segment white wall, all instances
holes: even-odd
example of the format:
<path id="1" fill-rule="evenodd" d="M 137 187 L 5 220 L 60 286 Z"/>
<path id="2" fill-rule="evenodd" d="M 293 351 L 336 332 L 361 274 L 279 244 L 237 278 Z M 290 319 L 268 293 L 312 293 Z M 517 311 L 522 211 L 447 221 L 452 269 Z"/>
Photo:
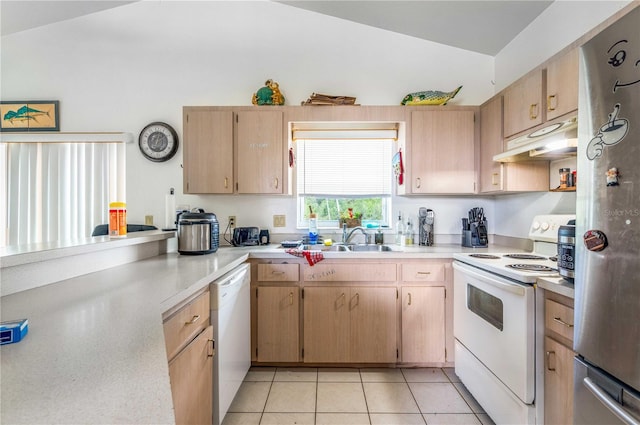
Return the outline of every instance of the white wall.
<path id="1" fill-rule="evenodd" d="M 493 57 L 433 43 L 272 2 L 139 2 L 64 22 L 2 37 L 2 99 L 60 99 L 62 131 L 129 131 L 136 135 L 151 121 L 166 121 L 182 135 L 182 105 L 249 105 L 253 94 L 269 77 L 278 81 L 288 104 L 297 105 L 313 92 L 352 95 L 362 104 L 398 104 L 408 92 L 431 89 L 448 90 L 463 84 L 463 88 L 452 104 L 479 104 L 492 95 Z M 181 148 L 173 159 L 165 163 L 151 163 L 143 158 L 136 144 L 127 147 L 127 200 L 129 222 L 143 222 L 144 215 L 153 215 L 156 223 L 164 224 L 164 194 L 175 187 L 177 204 L 203 207 L 216 213 L 224 228 L 228 215 L 236 215 L 238 224 L 271 227 L 273 214 L 287 214 L 287 227 L 271 231 L 295 232 L 295 200 L 291 197 L 252 196 L 187 196 L 182 193 Z M 436 210 L 437 231 L 457 232 L 457 217 L 476 204 L 472 198 L 394 199 L 394 210 L 416 213 L 420 205 Z M 491 202 L 484 201 L 484 208 L 491 209 Z"/>
<path id="2" fill-rule="evenodd" d="M 406 93 L 430 89 L 447 90 L 464 85 L 454 104 L 479 105 L 494 94 L 493 79 L 503 84 L 527 71 L 577 37 L 587 24 L 579 25 L 579 20 L 562 15 L 570 6 L 559 0 L 549 7 L 530 30 L 526 30 L 495 59 L 491 57 L 430 42 L 267 1 L 232 2 L 228 1 L 145 1 L 2 37 L 1 92 L 3 100 L 60 99 L 62 131 L 128 131 L 136 136 L 145 125 L 153 121 L 167 121 L 182 135 L 182 105 L 249 105 L 252 94 L 270 77 L 279 82 L 288 104 L 297 105 L 313 92 L 356 96 L 359 104 L 398 104 Z M 223 229 L 228 215 L 237 215 L 238 225 L 256 225 L 270 228 L 272 214 L 287 214 L 287 228 L 270 229 L 289 233 L 295 231 L 295 200 L 290 197 L 252 196 L 191 196 L 182 194 L 181 150 L 167 163 L 152 163 L 142 158 L 136 143 L 127 148 L 127 198 L 129 222 L 143 222 L 144 215 L 154 215 L 156 224 L 164 222 L 164 194 L 176 187 L 177 204 L 203 207 L 218 214 Z M 473 205 L 485 207 L 491 233 L 522 236 L 517 225 L 506 219 L 509 211 L 520 211 L 534 203 L 545 213 L 556 207 L 558 193 L 500 198 L 494 203 L 492 198 L 446 197 L 394 198 L 394 209 L 415 214 L 421 205 L 436 210 L 436 233 L 458 233 L 459 221 Z M 554 25 L 557 19 L 570 23 L 573 34 L 556 45 L 551 37 L 538 40 L 546 25 Z M 603 20 L 586 12 L 584 22 Z M 619 6 L 608 7 L 598 2 L 603 9 L 611 10 Z"/>
<path id="3" fill-rule="evenodd" d="M 533 22 L 496 55 L 495 61 L 496 93 L 554 55 L 627 5 L 630 1 L 582 1 L 556 0 Z M 527 237 L 528 227 L 536 214 L 575 214 L 576 202 L 576 193 L 535 193 L 533 194 L 510 195 L 496 198 L 494 208 L 499 234 L 517 237 Z M 552 163 L 550 173 L 552 185 L 558 178 L 557 167 Z"/>
<path id="4" fill-rule="evenodd" d="M 556 0 L 537 18 L 496 55 L 495 64 L 496 92 L 501 90 L 575 41 L 627 5 L 631 1 L 601 0 L 586 1 L 564 0 Z"/>

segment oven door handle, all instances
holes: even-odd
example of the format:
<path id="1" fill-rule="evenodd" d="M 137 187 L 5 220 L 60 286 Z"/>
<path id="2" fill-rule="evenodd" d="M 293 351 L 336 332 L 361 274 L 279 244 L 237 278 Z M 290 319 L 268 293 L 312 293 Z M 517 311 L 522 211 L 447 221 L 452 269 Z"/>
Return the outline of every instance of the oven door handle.
<path id="1" fill-rule="evenodd" d="M 453 268 L 458 270 L 483 282 L 502 290 L 510 292 L 519 296 L 525 296 L 525 288 L 518 284 L 509 282 L 505 280 L 498 280 L 498 277 L 494 278 L 482 272 L 475 270 L 471 267 L 456 261 L 453 261 Z"/>

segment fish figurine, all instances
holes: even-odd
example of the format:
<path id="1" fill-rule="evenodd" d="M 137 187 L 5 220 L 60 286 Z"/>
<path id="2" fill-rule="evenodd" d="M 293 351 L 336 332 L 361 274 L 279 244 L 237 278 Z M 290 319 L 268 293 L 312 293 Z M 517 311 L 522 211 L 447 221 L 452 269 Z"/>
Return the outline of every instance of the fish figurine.
<path id="1" fill-rule="evenodd" d="M 460 86 L 452 91 L 447 93 L 440 91 L 424 91 L 407 94 L 402 100 L 401 105 L 446 105 L 449 100 L 455 97 L 462 87 Z"/>

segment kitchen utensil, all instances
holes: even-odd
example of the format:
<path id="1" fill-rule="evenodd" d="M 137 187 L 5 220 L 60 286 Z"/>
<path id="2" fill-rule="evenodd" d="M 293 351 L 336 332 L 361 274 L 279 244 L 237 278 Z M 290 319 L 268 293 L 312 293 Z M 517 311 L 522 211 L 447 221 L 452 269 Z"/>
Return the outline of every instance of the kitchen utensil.
<path id="1" fill-rule="evenodd" d="M 178 215 L 178 251 L 180 254 L 193 255 L 212 253 L 217 251 L 219 246 L 219 223 L 214 213 L 207 213 L 202 209 L 194 209 L 198 212 L 183 212 Z"/>

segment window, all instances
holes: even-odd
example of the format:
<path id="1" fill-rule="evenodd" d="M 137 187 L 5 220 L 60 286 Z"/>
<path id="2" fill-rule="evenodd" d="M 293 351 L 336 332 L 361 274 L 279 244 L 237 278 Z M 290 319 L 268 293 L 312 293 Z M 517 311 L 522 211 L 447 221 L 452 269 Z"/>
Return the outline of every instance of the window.
<path id="1" fill-rule="evenodd" d="M 70 143 L 26 142 L 0 144 L 2 167 L 2 190 L 7 203 L 2 217 L 3 233 L 0 245 L 16 245 L 76 240 L 90 237 L 94 227 L 99 224 L 108 223 L 108 202 L 124 198 L 124 169 L 125 145 L 121 143 Z"/>
<path id="2" fill-rule="evenodd" d="M 361 214 L 362 224 L 388 225 L 391 212 L 392 174 L 391 160 L 394 149 L 394 142 L 390 140 L 364 140 L 360 139 L 338 140 L 320 140 L 296 139 L 297 163 L 298 227 L 308 227 L 309 207 L 317 214 L 319 228 L 339 228 L 339 218 L 348 216 L 348 208 L 352 208 L 354 215 Z"/>

